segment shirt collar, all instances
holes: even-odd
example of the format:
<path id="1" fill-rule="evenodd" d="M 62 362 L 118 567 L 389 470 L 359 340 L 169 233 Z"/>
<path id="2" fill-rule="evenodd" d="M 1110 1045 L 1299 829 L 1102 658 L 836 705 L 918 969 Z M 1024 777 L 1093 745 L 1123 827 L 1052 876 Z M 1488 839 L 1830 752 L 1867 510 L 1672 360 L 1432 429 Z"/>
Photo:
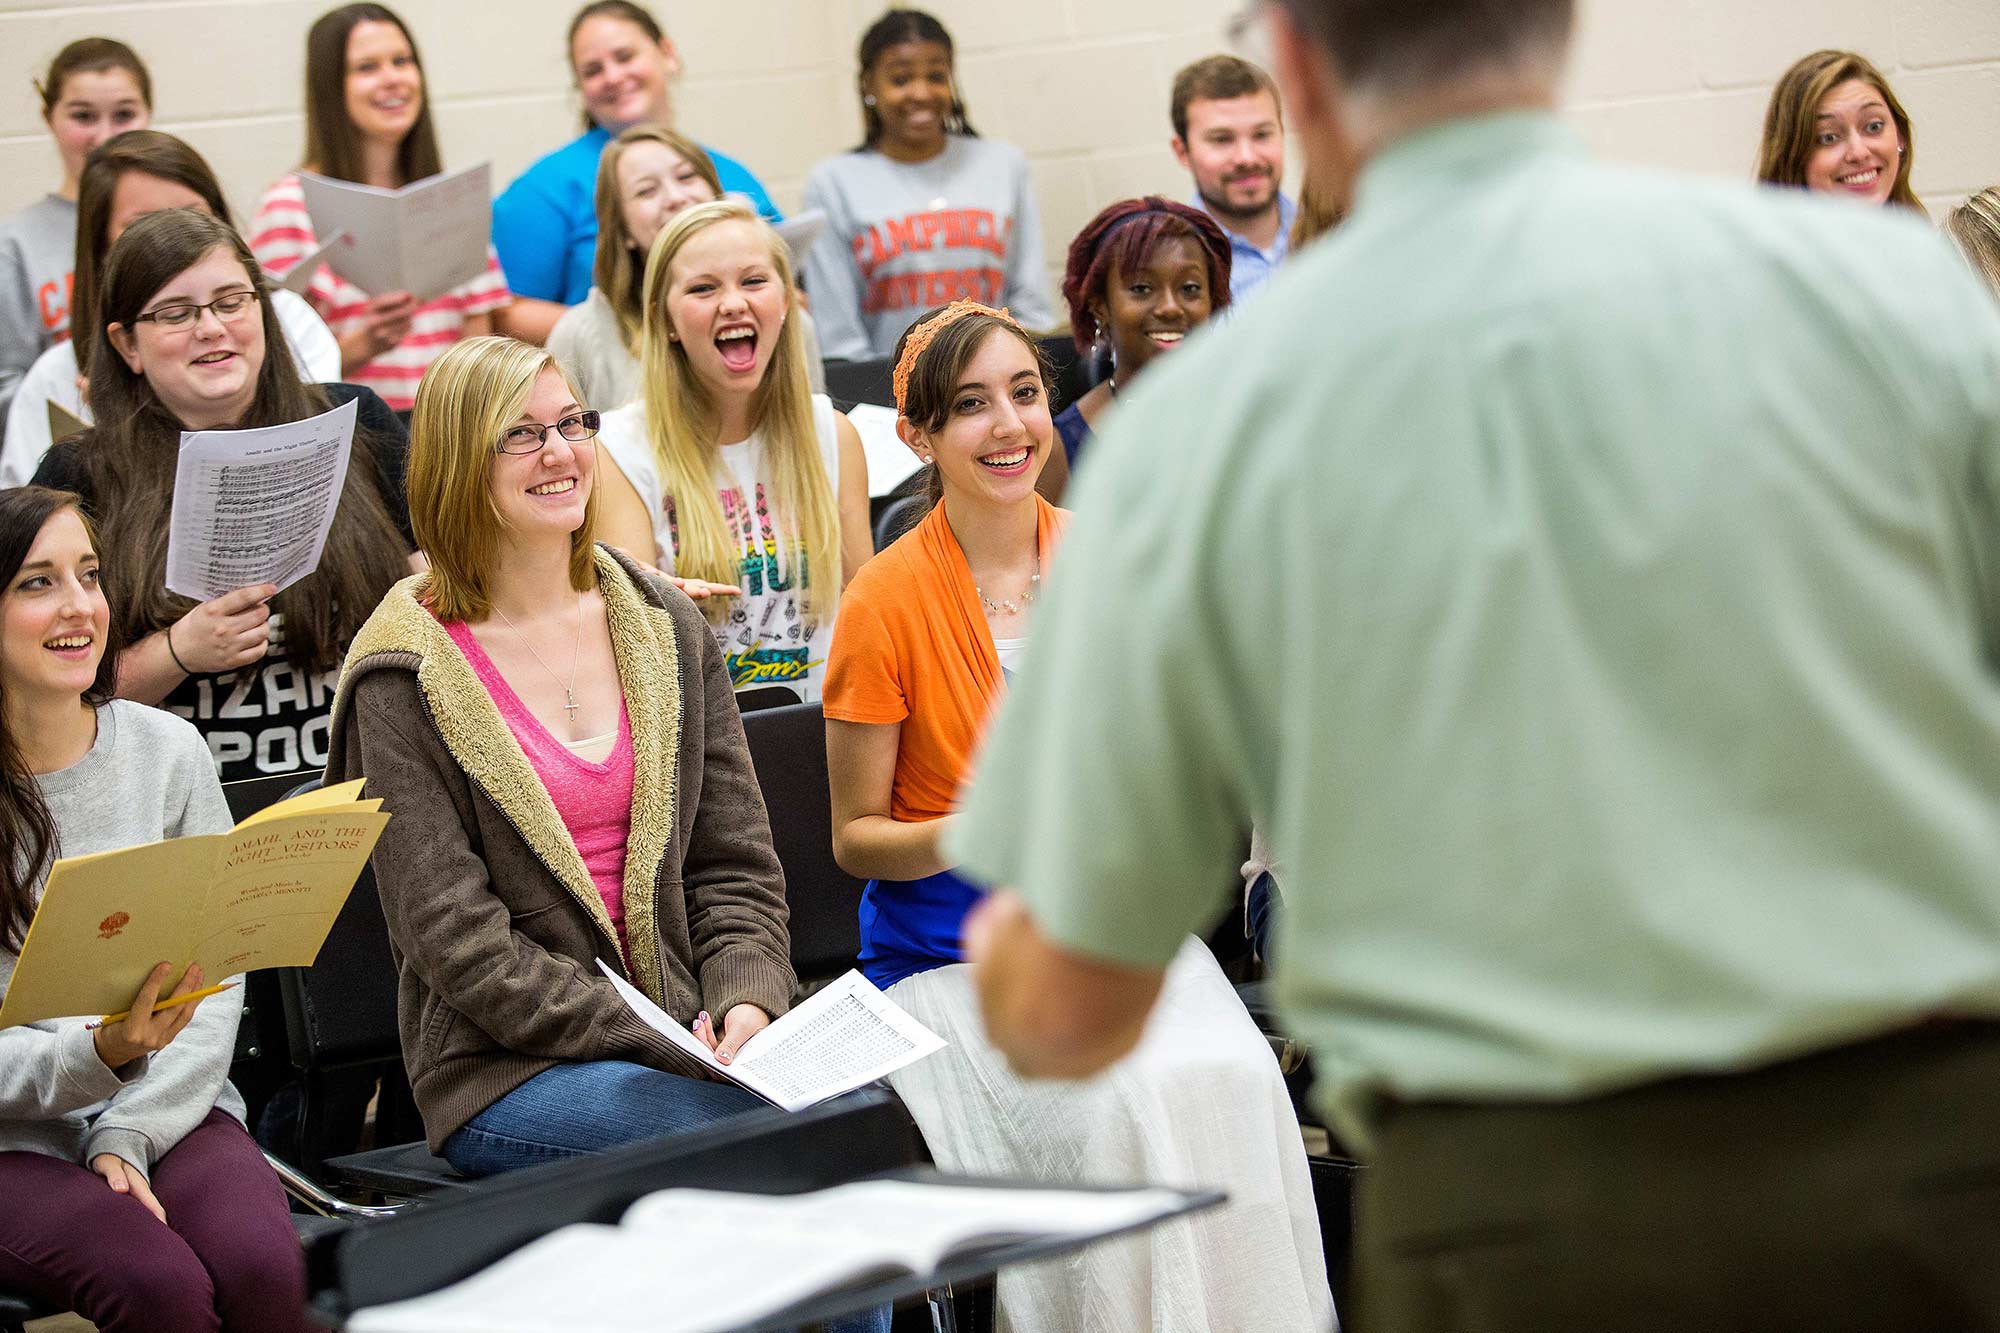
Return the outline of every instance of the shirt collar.
<path id="1" fill-rule="evenodd" d="M 1296 212 L 1296 203 L 1281 191 L 1277 195 L 1279 224 L 1275 240 L 1269 250 L 1261 250 L 1214 215 L 1198 191 L 1186 202 L 1211 217 L 1229 240 L 1233 249 L 1253 251 L 1275 262 L 1286 255 Z"/>
<path id="2" fill-rule="evenodd" d="M 1432 191 L 1438 187 L 1457 188 L 1477 178 L 1516 168 L 1530 159 L 1549 156 L 1577 156 L 1583 152 L 1581 141 L 1552 111 L 1522 110 L 1454 120 L 1422 129 L 1390 144 L 1362 169 L 1355 190 L 1355 213 L 1374 208 L 1386 201 Z"/>

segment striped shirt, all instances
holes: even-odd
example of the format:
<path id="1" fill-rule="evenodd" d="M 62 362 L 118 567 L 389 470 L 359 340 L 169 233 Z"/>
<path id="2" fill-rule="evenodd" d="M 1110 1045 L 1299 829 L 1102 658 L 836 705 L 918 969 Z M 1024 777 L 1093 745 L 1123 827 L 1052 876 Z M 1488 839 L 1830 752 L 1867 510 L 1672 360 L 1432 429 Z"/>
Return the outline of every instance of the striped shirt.
<path id="1" fill-rule="evenodd" d="M 396 412 L 412 409 L 418 383 L 433 361 L 449 346 L 464 336 L 465 319 L 507 306 L 512 298 L 490 244 L 486 272 L 416 308 L 407 336 L 390 351 L 341 375 L 343 380 L 373 389 Z M 253 254 L 275 281 L 282 281 L 290 269 L 319 246 L 295 172 L 272 184 L 263 197 L 252 224 Z M 304 295 L 339 338 L 365 325 L 370 295 L 323 264 L 311 279 Z"/>

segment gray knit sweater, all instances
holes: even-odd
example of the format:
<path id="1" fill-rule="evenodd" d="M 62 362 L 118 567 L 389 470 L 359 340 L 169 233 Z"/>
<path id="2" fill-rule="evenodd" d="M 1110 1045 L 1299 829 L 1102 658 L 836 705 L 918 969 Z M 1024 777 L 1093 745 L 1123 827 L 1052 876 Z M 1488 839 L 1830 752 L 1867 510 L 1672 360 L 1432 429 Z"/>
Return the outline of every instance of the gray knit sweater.
<path id="1" fill-rule="evenodd" d="M 244 1103 L 227 1080 L 242 1004 L 240 988 L 204 1000 L 184 1031 L 163 1051 L 113 1071 L 98 1058 L 84 1017 L 60 1019 L 0 1030 L 0 1151 L 35 1151 L 85 1164 L 98 1153 L 113 1153 L 146 1173 L 215 1107 L 242 1120 Z M 61 856 L 79 856 L 174 837 L 227 831 L 233 825 L 208 748 L 191 724 L 170 713 L 119 699 L 99 710 L 97 742 L 77 764 L 38 779 L 59 834 Z M 0 949 L 0 996 L 12 976 L 16 956 Z"/>

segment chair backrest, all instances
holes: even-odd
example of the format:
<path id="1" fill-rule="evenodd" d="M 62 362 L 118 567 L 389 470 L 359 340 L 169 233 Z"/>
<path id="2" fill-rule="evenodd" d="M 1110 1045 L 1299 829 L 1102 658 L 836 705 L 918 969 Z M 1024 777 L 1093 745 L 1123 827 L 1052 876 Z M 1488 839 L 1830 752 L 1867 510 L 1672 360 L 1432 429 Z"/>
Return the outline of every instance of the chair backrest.
<path id="1" fill-rule="evenodd" d="M 226 782 L 222 786 L 232 819 L 239 823 L 250 816 L 297 792 L 319 786 L 319 776 L 309 772 L 293 772 L 284 774 Z"/>
<path id="2" fill-rule="evenodd" d="M 843 871 L 834 860 L 824 721 L 819 702 L 753 711 L 743 716 L 744 730 L 767 809 L 775 849 L 785 873 L 793 966 L 802 980 L 831 978 L 853 967 L 859 950 L 858 911 L 864 883 Z"/>
<path id="3" fill-rule="evenodd" d="M 401 1060 L 397 1009 L 397 977 L 372 865 L 365 865 L 311 969 L 287 968 L 278 972 L 293 1066 L 309 1071 Z M 300 794 L 320 786 L 316 778 L 296 789 Z"/>
<path id="4" fill-rule="evenodd" d="M 889 503 L 875 523 L 873 533 L 874 550 L 881 552 L 912 528 L 927 511 L 929 502 L 925 495 L 915 494 L 898 497 Z"/>
<path id="5" fill-rule="evenodd" d="M 798 704 L 801 700 L 799 693 L 791 687 L 783 684 L 768 684 L 735 691 L 735 699 L 740 713 L 746 714 L 757 710 Z"/>

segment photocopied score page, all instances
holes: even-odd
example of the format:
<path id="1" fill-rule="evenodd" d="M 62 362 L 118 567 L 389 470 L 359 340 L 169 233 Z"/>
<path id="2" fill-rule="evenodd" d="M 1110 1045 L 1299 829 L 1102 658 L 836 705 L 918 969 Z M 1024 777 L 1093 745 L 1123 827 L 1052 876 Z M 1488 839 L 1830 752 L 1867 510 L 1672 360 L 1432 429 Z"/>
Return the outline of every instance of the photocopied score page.
<path id="1" fill-rule="evenodd" d="M 252 430 L 183 432 L 181 439 L 170 527 L 166 583 L 168 590 L 203 602 L 244 586 L 270 582 L 283 589 L 317 569 L 350 465 L 358 402 L 350 401 L 330 411 L 302 421 Z"/>
<path id="2" fill-rule="evenodd" d="M 633 1010 L 652 1027 L 716 1073 L 787 1110 L 796 1111 L 866 1085 L 943 1048 L 945 1041 L 891 1001 L 857 971 L 849 971 L 747 1041 L 731 1064 L 722 1064 L 706 1046 L 601 960 L 598 965 Z"/>

